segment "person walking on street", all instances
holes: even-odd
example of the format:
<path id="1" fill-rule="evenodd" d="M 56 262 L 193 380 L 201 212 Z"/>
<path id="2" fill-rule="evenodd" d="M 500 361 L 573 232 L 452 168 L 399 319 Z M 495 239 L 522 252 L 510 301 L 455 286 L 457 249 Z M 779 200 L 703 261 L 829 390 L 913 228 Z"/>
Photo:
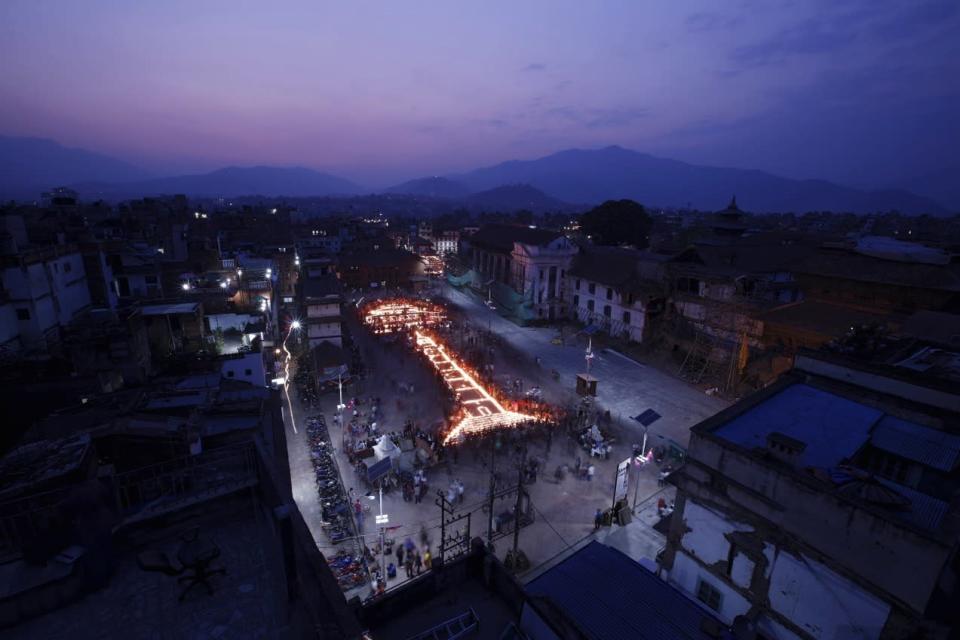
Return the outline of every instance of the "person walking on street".
<path id="1" fill-rule="evenodd" d="M 458 478 L 456 481 L 458 500 L 461 505 L 464 501 L 464 494 L 465 488 L 463 482 Z"/>
<path id="2" fill-rule="evenodd" d="M 361 503 L 358 498 L 354 504 L 354 509 L 358 528 L 361 532 L 363 529 L 363 511 Z"/>
<path id="3" fill-rule="evenodd" d="M 422 559 L 423 565 L 425 570 L 429 571 L 432 567 L 432 556 L 430 551 L 428 547 L 424 553 Z"/>
<path id="4" fill-rule="evenodd" d="M 587 468 L 587 480 L 591 482 L 595 473 L 595 466 L 591 463 Z"/>
<path id="5" fill-rule="evenodd" d="M 397 560 L 397 565 L 402 567 L 404 558 L 404 549 L 403 545 L 398 545 L 395 553 Z"/>
<path id="6" fill-rule="evenodd" d="M 601 527 L 603 515 L 601 509 L 598 508 L 596 511 L 594 521 L 594 531 L 597 531 Z"/>
<path id="7" fill-rule="evenodd" d="M 419 551 L 414 551 L 414 564 L 416 575 L 420 575 L 422 571 L 422 559 Z"/>
<path id="8" fill-rule="evenodd" d="M 404 565 L 407 579 L 413 578 L 413 561 L 411 555 L 413 554 L 408 554 L 405 560 L 405 564 Z"/>

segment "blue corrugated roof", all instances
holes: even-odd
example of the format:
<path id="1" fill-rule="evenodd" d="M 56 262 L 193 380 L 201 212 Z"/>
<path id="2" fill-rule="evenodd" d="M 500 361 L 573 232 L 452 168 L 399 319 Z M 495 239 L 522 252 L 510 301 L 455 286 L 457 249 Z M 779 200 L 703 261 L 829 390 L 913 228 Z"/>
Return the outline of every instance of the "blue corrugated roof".
<path id="1" fill-rule="evenodd" d="M 933 531 L 937 530 L 942 519 L 946 514 L 949 507 L 948 503 L 897 483 L 879 477 L 875 479 L 911 501 L 911 505 L 908 511 L 894 512 L 896 516 L 921 528 Z"/>
<path id="2" fill-rule="evenodd" d="M 943 471 L 951 471 L 957 464 L 960 457 L 960 436 L 947 433 L 892 416 L 886 416 L 877 424 L 869 442 L 877 448 Z"/>
<path id="3" fill-rule="evenodd" d="M 801 465 L 823 468 L 833 467 L 854 454 L 868 439 L 871 428 L 884 414 L 880 410 L 798 382 L 786 388 L 714 430 L 714 434 L 736 444 L 749 448 L 766 447 L 768 434 L 777 432 L 803 442 L 807 445 L 801 457 Z"/>
<path id="4" fill-rule="evenodd" d="M 594 541 L 526 585 L 527 595 L 547 597 L 571 618 L 593 640 L 652 640 L 705 639 L 712 638 L 700 629 L 702 620 L 712 618 L 707 611 L 623 553 Z"/>

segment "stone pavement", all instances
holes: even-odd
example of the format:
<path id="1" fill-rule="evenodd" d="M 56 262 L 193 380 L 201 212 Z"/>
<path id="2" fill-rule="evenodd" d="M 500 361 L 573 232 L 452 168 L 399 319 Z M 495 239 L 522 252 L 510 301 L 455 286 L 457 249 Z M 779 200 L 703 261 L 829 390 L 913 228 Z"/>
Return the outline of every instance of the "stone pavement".
<path id="1" fill-rule="evenodd" d="M 597 402 L 626 428 L 632 441 L 641 442 L 643 427 L 629 418 L 652 408 L 663 416 L 649 428 L 651 445 L 661 444 L 660 436 L 673 440 L 685 448 L 688 444 L 690 427 L 726 407 L 729 403 L 709 395 L 684 381 L 611 350 L 595 351 L 590 373 L 599 380 Z M 553 370 L 559 372 L 565 397 L 572 395 L 577 374 L 586 371 L 585 354 L 588 339 L 582 335 L 575 338 L 568 337 L 566 346 L 552 344 L 551 340 L 559 334 L 554 328 L 521 327 L 486 307 L 477 297 L 446 284 L 441 290 L 444 297 L 452 304 L 466 312 L 477 325 L 488 328 L 530 359 L 540 357 L 542 373 L 539 378 L 543 387 L 554 387 L 547 374 Z"/>
<path id="2" fill-rule="evenodd" d="M 573 467 L 578 456 L 585 466 L 591 459 L 571 438 L 557 437 L 549 447 L 542 441 L 531 442 L 528 453 L 543 460 L 543 471 L 537 482 L 526 487 L 535 508 L 535 522 L 520 531 L 520 546 L 535 567 L 587 537 L 593 536 L 593 516 L 597 508 L 604 509 L 611 507 L 617 463 L 630 454 L 632 441 L 640 442 L 636 432 L 622 434 L 609 460 L 592 459 L 597 471 L 593 481 L 577 480 L 568 472 L 562 481 L 553 477 L 558 465 Z M 442 419 L 439 385 L 428 366 L 401 344 L 386 345 L 359 326 L 355 317 L 348 317 L 347 323 L 367 366 L 367 377 L 359 388 L 346 389 L 343 396 L 381 397 L 382 415 L 377 424 L 381 432 L 399 430 L 409 417 L 425 428 Z M 430 490 L 423 503 L 404 502 L 399 492 L 384 495 L 384 511 L 390 519 L 388 536 L 401 543 L 408 536 L 420 547 L 420 530 L 426 529 L 433 554 L 439 539 L 440 510 L 435 504 L 437 489 L 444 490 L 457 478 L 466 486 L 464 506 L 457 506 L 457 513 L 472 512 L 470 536 L 486 538 L 488 514 L 484 509 L 489 485 L 490 451 L 464 447 L 451 454 L 446 463 L 426 470 Z M 555 364 L 564 367 L 563 380 L 555 382 L 548 374 L 553 359 L 538 367 L 530 353 L 556 354 L 561 347 L 551 345 L 549 330 L 520 328 L 495 315 L 502 325 L 489 318 L 490 328 L 506 340 L 503 346 L 495 349 L 495 371 L 500 375 L 523 378 L 526 387 L 540 383 L 549 402 L 569 402 L 574 396 L 571 381 L 583 354 L 578 348 L 567 347 L 569 362 Z M 617 357 L 600 355 L 601 366 L 612 367 L 605 375 L 620 376 L 619 388 L 629 399 L 637 388 L 644 394 L 680 394 L 680 398 L 660 400 L 655 409 L 689 400 L 692 406 L 661 421 L 687 428 L 723 404 L 664 374 L 646 375 L 641 383 L 630 379 L 646 369 Z M 294 495 L 323 552 L 330 553 L 340 548 L 329 543 L 321 530 L 314 483 L 302 429 L 296 434 L 285 410 Z M 370 510 L 362 520 L 364 542 L 373 549 L 379 536 L 374 519 L 379 502 L 362 497 L 370 489 L 349 465 L 341 448 L 342 432 L 334 420 L 337 395 L 335 391 L 323 397 L 321 409 L 309 413 L 324 413 L 335 446 L 344 481 Z M 504 486 L 516 486 L 518 456 L 505 437 L 505 446 L 498 452 L 495 465 Z M 638 490 L 641 502 L 657 492 L 657 465 L 651 464 L 629 480 L 630 502 Z M 496 553 L 502 558 L 512 546 L 512 535 L 496 542 Z M 483 330 L 487 314 L 475 319 L 476 309 L 466 306 L 471 324 Z M 506 510 L 515 500 L 511 497 L 495 505 L 494 513 Z M 414 384 L 413 395 L 399 390 L 395 382 Z M 403 568 L 398 568 L 398 577 L 388 583 L 391 588 L 405 580 Z M 304 414 L 293 397 L 295 421 L 302 422 Z M 641 517 L 634 528 L 650 527 Z M 649 549 L 657 545 L 656 538 L 650 537 Z M 367 589 L 357 589 L 358 595 L 366 595 Z"/>

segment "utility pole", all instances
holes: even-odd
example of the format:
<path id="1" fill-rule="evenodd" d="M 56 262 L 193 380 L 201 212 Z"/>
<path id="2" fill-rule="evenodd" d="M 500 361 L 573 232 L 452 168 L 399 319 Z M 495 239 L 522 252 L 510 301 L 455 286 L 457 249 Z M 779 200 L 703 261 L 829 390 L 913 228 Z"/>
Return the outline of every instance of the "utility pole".
<path id="1" fill-rule="evenodd" d="M 496 443 L 497 435 L 491 436 L 491 457 L 490 480 L 488 508 L 488 522 L 487 545 L 488 549 L 492 549 L 493 523 L 494 500 L 495 488 L 495 474 L 494 470 L 495 461 Z"/>
<path id="2" fill-rule="evenodd" d="M 385 557 L 385 529 L 386 519 L 383 513 L 382 492 L 382 486 L 383 478 L 381 478 L 379 484 L 379 515 L 377 519 L 380 525 L 379 530 L 380 528 L 381 575 L 385 585 L 386 584 L 387 576 Z"/>
<path id="3" fill-rule="evenodd" d="M 518 475 L 517 496 L 514 514 L 513 556 L 513 569 L 515 573 L 519 570 L 518 552 L 518 545 L 520 525 L 520 514 L 523 492 L 523 477 L 527 452 L 526 440 L 524 438 L 524 443 Z"/>

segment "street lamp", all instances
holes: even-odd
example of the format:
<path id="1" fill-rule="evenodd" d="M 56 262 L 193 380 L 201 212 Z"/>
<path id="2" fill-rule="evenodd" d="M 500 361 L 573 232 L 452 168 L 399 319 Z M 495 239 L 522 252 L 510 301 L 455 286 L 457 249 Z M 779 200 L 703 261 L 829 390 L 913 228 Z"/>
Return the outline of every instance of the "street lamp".
<path id="1" fill-rule="evenodd" d="M 387 574 L 385 558 L 385 534 L 386 526 L 389 522 L 388 515 L 383 513 L 382 490 L 382 485 L 383 479 L 381 478 L 378 484 L 379 508 L 379 515 L 376 516 L 376 523 L 378 526 L 380 535 L 381 567 L 381 575 L 385 585 L 387 580 Z M 371 492 L 367 492 L 366 497 L 371 500 L 375 499 Z"/>

